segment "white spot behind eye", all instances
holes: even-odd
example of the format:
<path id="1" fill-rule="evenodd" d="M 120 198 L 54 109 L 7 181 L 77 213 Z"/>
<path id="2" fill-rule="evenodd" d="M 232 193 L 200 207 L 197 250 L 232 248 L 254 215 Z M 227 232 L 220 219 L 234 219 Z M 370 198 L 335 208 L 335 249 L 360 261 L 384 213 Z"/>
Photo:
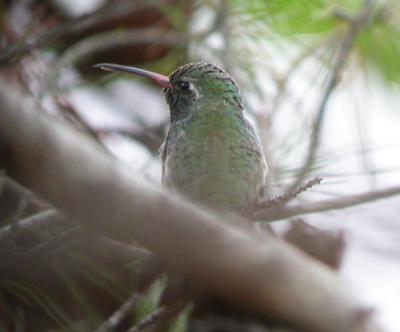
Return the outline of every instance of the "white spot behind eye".
<path id="1" fill-rule="evenodd" d="M 191 84 L 191 86 L 192 90 L 191 90 L 193 94 L 193 100 L 199 100 L 202 96 L 200 92 L 194 84 Z"/>

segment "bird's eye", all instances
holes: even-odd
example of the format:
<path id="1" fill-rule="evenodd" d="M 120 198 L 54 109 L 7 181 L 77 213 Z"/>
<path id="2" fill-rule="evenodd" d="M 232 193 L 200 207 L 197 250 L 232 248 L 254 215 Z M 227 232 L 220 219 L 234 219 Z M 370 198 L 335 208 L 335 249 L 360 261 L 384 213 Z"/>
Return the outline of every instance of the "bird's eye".
<path id="1" fill-rule="evenodd" d="M 188 91 L 192 90 L 192 86 L 190 82 L 184 81 L 180 81 L 178 84 L 179 88 L 183 91 Z"/>

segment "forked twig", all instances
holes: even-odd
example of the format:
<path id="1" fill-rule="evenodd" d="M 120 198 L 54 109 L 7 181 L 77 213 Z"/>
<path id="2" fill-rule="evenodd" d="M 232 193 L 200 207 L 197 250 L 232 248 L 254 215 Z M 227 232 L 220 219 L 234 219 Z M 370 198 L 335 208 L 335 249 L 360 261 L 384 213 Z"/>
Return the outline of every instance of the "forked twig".
<path id="1" fill-rule="evenodd" d="M 359 194 L 345 195 L 339 198 L 316 201 L 316 202 L 305 203 L 284 207 L 275 207 L 263 210 L 259 209 L 254 212 L 253 217 L 254 220 L 272 221 L 276 221 L 306 214 L 316 213 L 338 209 L 344 209 L 371 202 L 395 196 L 400 194 L 400 185 L 389 187 L 383 189 L 360 193 Z"/>
<path id="2" fill-rule="evenodd" d="M 308 180 L 306 184 L 298 186 L 298 187 L 291 191 L 275 197 L 270 199 L 265 200 L 257 204 L 256 208 L 255 210 L 281 207 L 297 196 L 301 193 L 306 191 L 316 185 L 321 183 L 322 179 L 323 178 L 315 177 L 309 180 Z"/>

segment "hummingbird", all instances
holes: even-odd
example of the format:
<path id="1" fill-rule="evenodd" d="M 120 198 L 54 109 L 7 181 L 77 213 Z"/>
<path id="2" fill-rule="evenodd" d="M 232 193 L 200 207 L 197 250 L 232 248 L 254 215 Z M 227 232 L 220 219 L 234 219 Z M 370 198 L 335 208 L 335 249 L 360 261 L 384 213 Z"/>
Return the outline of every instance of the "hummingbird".
<path id="1" fill-rule="evenodd" d="M 245 215 L 251 214 L 263 193 L 268 169 L 262 146 L 254 128 L 244 115 L 244 103 L 236 81 L 224 70 L 216 65 L 201 61 L 187 64 L 180 67 L 167 76 L 134 67 L 105 63 L 97 64 L 93 67 L 109 71 L 125 72 L 141 76 L 151 80 L 163 88 L 164 96 L 170 111 L 170 126 L 165 140 L 160 149 L 162 164 L 162 184 L 193 200 L 218 210 L 230 211 Z"/>

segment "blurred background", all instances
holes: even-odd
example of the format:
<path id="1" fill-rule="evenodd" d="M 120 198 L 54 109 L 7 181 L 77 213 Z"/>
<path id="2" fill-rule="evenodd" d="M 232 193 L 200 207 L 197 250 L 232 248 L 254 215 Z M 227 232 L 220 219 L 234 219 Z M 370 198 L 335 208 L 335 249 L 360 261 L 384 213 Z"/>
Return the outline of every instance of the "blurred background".
<path id="1" fill-rule="evenodd" d="M 329 199 L 340 199 L 345 195 L 382 190 L 400 184 L 400 2 L 396 0 L 295 0 L 250 0 L 147 1 L 133 0 L 16 0 L 1 2 L 1 70 L 16 82 L 51 114 L 72 123 L 91 136 L 106 150 L 155 183 L 160 183 L 161 167 L 157 151 L 163 141 L 169 122 L 168 109 L 159 88 L 137 77 L 99 71 L 92 68 L 95 63 L 108 62 L 137 66 L 167 75 L 177 67 L 192 61 L 203 60 L 221 65 L 237 80 L 246 103 L 247 116 L 256 126 L 264 147 L 270 170 L 268 189 L 270 197 L 283 193 L 315 176 L 323 178 L 322 183 L 297 197 L 291 204 L 303 204 Z M 380 322 L 390 331 L 400 331 L 398 313 L 400 294 L 400 196 L 348 208 L 305 215 L 301 217 L 304 222 L 319 229 L 340 234 L 344 250 L 339 272 L 371 307 L 376 309 Z M 274 229 L 283 233 L 293 221 L 273 222 Z"/>

